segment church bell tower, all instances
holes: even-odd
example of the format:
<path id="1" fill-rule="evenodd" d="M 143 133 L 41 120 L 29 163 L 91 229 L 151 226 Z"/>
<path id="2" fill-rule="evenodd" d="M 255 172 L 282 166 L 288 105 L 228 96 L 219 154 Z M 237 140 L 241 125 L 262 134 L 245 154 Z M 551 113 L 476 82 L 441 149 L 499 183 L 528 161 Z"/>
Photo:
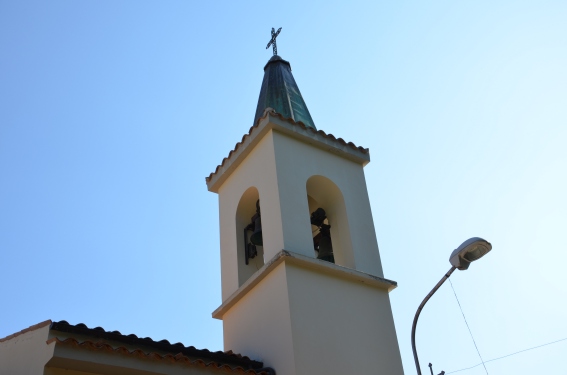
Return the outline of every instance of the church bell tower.
<path id="1" fill-rule="evenodd" d="M 213 313 L 213 317 L 223 321 L 225 349 L 245 354 L 275 369 L 279 375 L 379 374 L 402 375 L 403 371 L 388 293 L 396 287 L 396 282 L 384 279 L 363 168 L 370 160 L 369 151 L 316 128 L 291 72 L 290 64 L 277 55 L 275 43 L 276 34 L 272 28 L 274 55 L 266 65 L 253 126 L 210 176 L 206 178 L 208 190 L 218 194 L 219 201 L 222 289 L 222 304 Z"/>

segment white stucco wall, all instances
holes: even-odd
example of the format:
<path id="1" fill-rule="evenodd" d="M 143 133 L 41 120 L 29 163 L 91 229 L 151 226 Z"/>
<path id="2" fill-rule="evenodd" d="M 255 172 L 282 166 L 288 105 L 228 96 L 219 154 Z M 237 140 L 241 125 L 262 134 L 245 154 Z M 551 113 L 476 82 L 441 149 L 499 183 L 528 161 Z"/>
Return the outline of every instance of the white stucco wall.
<path id="1" fill-rule="evenodd" d="M 306 185 L 309 178 L 317 175 L 325 177 L 332 181 L 340 190 L 344 199 L 354 261 L 354 268 L 363 272 L 382 277 L 383 274 L 363 168 L 363 166 L 334 154 L 315 147 L 283 134 L 273 131 L 274 147 L 276 154 L 276 162 L 278 186 L 284 235 L 284 249 L 307 255 L 312 255 L 311 225 L 310 226 L 306 193 Z"/>
<path id="2" fill-rule="evenodd" d="M 298 370 L 297 374 L 378 374 L 399 375 L 403 374 L 401 360 L 389 298 L 386 291 L 362 284 L 325 274 L 290 265 L 286 269 L 290 299 L 290 311 L 292 325 L 295 363 Z"/>
<path id="3" fill-rule="evenodd" d="M 242 196 L 250 187 L 254 187 L 258 190 L 261 204 L 263 231 L 271 234 L 264 237 L 264 258 L 269 259 L 284 247 L 277 181 L 273 140 L 271 136 L 265 136 L 246 158 L 227 179 L 219 190 L 219 211 L 220 229 L 221 261 L 222 291 L 223 301 L 231 294 L 237 290 L 242 283 L 238 277 L 239 258 L 237 260 L 237 250 L 238 238 L 237 231 L 241 232 L 244 228 L 237 228 L 235 224 L 238 205 Z"/>
<path id="4" fill-rule="evenodd" d="M 240 352 L 264 361 L 265 365 L 274 367 L 279 375 L 298 375 L 374 373 L 393 375 L 404 374 L 387 290 L 350 279 L 348 274 L 337 271 L 323 272 L 284 261 L 227 311 L 222 318 L 224 323 L 225 348 Z"/>
<path id="5" fill-rule="evenodd" d="M 224 302 L 245 280 L 244 276 L 249 277 L 263 263 L 272 258 L 283 249 L 314 257 L 307 193 L 307 181 L 314 176 L 322 176 L 331 181 L 339 189 L 344 201 L 344 208 L 333 214 L 342 216 L 335 221 L 345 225 L 332 225 L 332 235 L 346 245 L 336 251 L 344 251 L 347 255 L 337 257 L 337 261 L 348 267 L 379 276 L 383 274 L 362 164 L 312 145 L 275 130 L 267 130 L 248 151 L 246 156 L 233 162 L 229 170 L 225 171 L 218 189 L 221 244 L 222 296 Z M 243 194 L 252 187 L 258 190 L 261 207 L 264 243 L 263 250 L 264 262 L 255 262 L 243 271 L 244 263 L 242 254 L 238 255 L 238 245 L 242 240 L 242 223 L 236 224 L 236 213 Z"/>
<path id="6" fill-rule="evenodd" d="M 224 344 L 225 350 L 232 350 L 238 353 L 242 353 L 253 359 L 263 361 L 264 365 L 276 369 L 278 375 L 295 374 L 295 368 L 290 311 L 288 295 L 288 286 L 285 267 L 283 263 L 278 266 L 259 284 L 249 292 L 231 309 L 223 316 Z"/>
<path id="7" fill-rule="evenodd" d="M 49 333 L 49 324 L 46 324 L 42 327 L 28 331 L 0 343 L 0 375 L 38 375 L 43 374 L 44 367 L 53 354 L 54 348 L 54 344 L 49 345 L 45 344 Z"/>

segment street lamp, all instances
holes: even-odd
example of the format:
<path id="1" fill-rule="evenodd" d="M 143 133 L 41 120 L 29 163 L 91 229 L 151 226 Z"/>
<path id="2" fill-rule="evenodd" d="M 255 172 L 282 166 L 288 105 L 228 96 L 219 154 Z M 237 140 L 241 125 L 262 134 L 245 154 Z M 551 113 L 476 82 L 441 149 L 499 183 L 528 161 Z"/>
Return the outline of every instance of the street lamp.
<path id="1" fill-rule="evenodd" d="M 451 275 L 455 269 L 464 270 L 468 269 L 470 263 L 479 259 L 492 249 L 491 243 L 479 237 L 474 237 L 465 241 L 456 249 L 452 253 L 449 259 L 452 266 L 448 272 L 442 278 L 425 298 L 419 306 L 415 315 L 413 322 L 411 335 L 412 347 L 413 353 L 418 375 L 422 375 L 420 368 L 418 357 L 415 344 L 415 334 L 417 322 L 420 314 L 423 308 L 427 302 L 440 287 Z"/>

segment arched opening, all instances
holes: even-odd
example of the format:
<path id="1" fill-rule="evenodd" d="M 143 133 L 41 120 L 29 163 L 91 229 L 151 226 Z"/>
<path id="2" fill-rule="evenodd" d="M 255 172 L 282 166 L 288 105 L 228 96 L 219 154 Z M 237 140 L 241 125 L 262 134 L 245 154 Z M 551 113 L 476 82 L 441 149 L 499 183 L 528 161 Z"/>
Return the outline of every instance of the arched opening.
<path id="1" fill-rule="evenodd" d="M 325 220 L 316 219 L 311 221 L 312 223 L 317 222 L 318 225 L 311 225 L 311 229 L 314 237 L 314 254 L 316 258 L 322 255 L 328 259 L 327 254 L 329 250 L 328 244 L 320 242 L 325 237 L 325 229 L 330 230 L 330 241 L 332 244 L 332 252 L 335 264 L 351 268 L 355 268 L 350 232 L 344 199 L 339 187 L 329 179 L 319 175 L 315 175 L 310 177 L 307 181 L 306 186 L 310 218 L 313 218 L 313 214 L 321 216 L 322 212 L 316 212 L 318 208 L 324 209 Z M 315 245 L 317 241 L 317 236 L 319 236 L 320 252 L 315 251 Z"/>
<path id="2" fill-rule="evenodd" d="M 251 276 L 264 265 L 264 254 L 262 246 L 251 243 L 251 238 L 254 233 L 254 229 L 258 229 L 251 225 L 256 221 L 258 227 L 260 222 L 253 219 L 257 213 L 259 198 L 258 190 L 254 187 L 250 187 L 245 191 L 240 199 L 237 209 L 235 221 L 236 228 L 238 280 L 240 286 Z"/>

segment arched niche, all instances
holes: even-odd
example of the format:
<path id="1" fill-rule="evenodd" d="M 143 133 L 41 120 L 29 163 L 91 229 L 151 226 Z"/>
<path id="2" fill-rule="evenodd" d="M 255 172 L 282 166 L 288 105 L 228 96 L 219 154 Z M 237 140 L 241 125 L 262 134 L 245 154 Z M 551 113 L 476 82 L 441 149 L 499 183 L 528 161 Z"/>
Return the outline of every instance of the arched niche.
<path id="1" fill-rule="evenodd" d="M 323 176 L 317 175 L 313 175 L 307 181 L 306 186 L 309 211 L 309 215 L 320 207 L 324 209 L 327 215 L 328 223 L 331 227 L 331 238 L 334 256 L 336 264 L 351 268 L 355 268 L 355 264 L 349 225 L 344 198 L 338 186 L 329 179 Z M 317 227 L 312 226 L 312 233 Z M 315 257 L 317 256 L 315 249 L 314 251 Z"/>
<path id="2" fill-rule="evenodd" d="M 252 218 L 256 212 L 256 203 L 259 198 L 259 191 L 254 187 L 250 187 L 245 191 L 241 197 L 238 205 L 235 219 L 236 231 L 236 238 L 238 277 L 239 287 L 251 276 L 264 265 L 264 255 L 262 246 L 257 246 L 257 256 L 249 260 L 247 265 L 245 253 L 246 249 L 245 244 L 245 235 L 244 230 L 250 223 Z M 251 232 L 248 232 L 248 239 L 251 234 Z"/>

